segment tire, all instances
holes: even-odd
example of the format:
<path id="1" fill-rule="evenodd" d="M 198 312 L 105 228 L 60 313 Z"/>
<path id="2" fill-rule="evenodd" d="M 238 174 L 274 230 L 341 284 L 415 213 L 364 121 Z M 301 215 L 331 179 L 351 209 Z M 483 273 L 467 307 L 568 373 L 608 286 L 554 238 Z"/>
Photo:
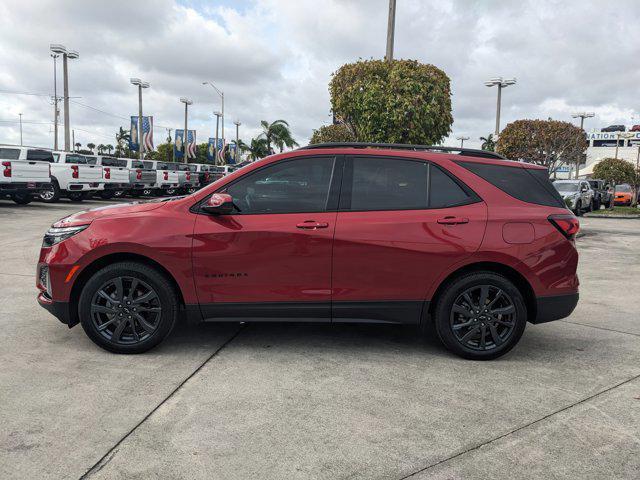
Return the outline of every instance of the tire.
<path id="1" fill-rule="evenodd" d="M 176 292 L 167 278 L 155 269 L 137 262 L 120 262 L 108 266 L 98 271 L 88 280 L 81 293 L 78 306 L 79 317 L 82 327 L 91 340 L 104 349 L 115 353 L 132 354 L 145 352 L 156 346 L 170 334 L 176 322 L 178 311 L 178 300 Z M 120 302 L 116 301 L 119 282 L 122 282 Z M 151 298 L 147 301 L 139 301 L 143 298 Z"/>
<path id="2" fill-rule="evenodd" d="M 11 198 L 16 204 L 23 205 L 30 204 L 33 199 L 33 197 L 31 193 L 11 193 Z"/>
<path id="3" fill-rule="evenodd" d="M 119 190 L 114 192 L 114 197 L 119 198 L 124 197 L 126 193 L 124 190 Z"/>
<path id="4" fill-rule="evenodd" d="M 154 192 L 154 190 L 150 188 L 146 188 L 142 190 L 142 195 L 147 196 L 151 196 Z"/>
<path id="5" fill-rule="evenodd" d="M 75 191 L 73 192 L 68 192 L 67 196 L 71 202 L 82 202 L 86 197 L 84 193 L 82 192 Z"/>
<path id="6" fill-rule="evenodd" d="M 162 195 L 173 196 L 177 194 L 177 189 L 173 188 L 168 188 L 170 189 L 166 189 L 163 193 L 164 194 Z"/>
<path id="7" fill-rule="evenodd" d="M 497 358 L 509 352 L 519 341 L 525 329 L 527 320 L 527 311 L 523 296 L 516 286 L 504 276 L 488 271 L 481 271 L 468 274 L 458 278 L 449 284 L 438 298 L 434 313 L 434 325 L 438 337 L 447 349 L 461 357 L 473 360 L 488 360 Z M 490 310 L 483 310 L 479 306 L 483 293 L 486 299 L 484 303 Z M 500 314 L 490 314 L 498 310 L 502 310 Z M 476 306 L 473 311 L 469 306 Z M 472 300 L 470 305 L 466 298 Z M 484 329 L 484 344 L 482 339 Z"/>
<path id="8" fill-rule="evenodd" d="M 582 206 L 582 202 L 580 201 L 577 202 L 575 210 L 574 212 L 576 216 L 582 216 L 583 212 Z"/>
<path id="9" fill-rule="evenodd" d="M 592 212 L 594 210 L 593 203 L 593 199 L 589 204 L 586 210 L 586 212 Z"/>
<path id="10" fill-rule="evenodd" d="M 600 210 L 601 204 L 601 199 L 596 199 L 598 200 L 594 200 L 593 209 L 597 211 Z"/>
<path id="11" fill-rule="evenodd" d="M 61 191 L 59 187 L 58 182 L 54 179 L 52 179 L 51 183 L 49 188 L 41 190 L 39 196 L 40 200 L 46 203 L 55 203 L 59 201 L 61 195 Z"/>
<path id="12" fill-rule="evenodd" d="M 111 190 L 104 190 L 99 192 L 99 195 L 102 199 L 107 200 L 108 200 L 114 197 L 116 193 L 115 191 Z"/>

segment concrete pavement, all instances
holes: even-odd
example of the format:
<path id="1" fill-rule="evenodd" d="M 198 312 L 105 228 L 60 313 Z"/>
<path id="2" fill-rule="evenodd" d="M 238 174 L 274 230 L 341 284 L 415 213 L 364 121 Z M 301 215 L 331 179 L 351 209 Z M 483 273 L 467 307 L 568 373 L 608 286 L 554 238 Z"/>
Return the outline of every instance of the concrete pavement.
<path id="1" fill-rule="evenodd" d="M 631 220 L 583 219 L 584 236 L 578 240 L 581 257 L 581 302 L 568 320 L 527 328 L 519 345 L 508 355 L 494 362 L 469 362 L 450 355 L 434 340 L 422 340 L 413 329 L 393 326 L 257 324 L 241 326 L 226 324 L 177 329 L 170 339 L 147 355 L 119 356 L 102 351 L 88 340 L 79 326 L 69 330 L 35 304 L 34 269 L 42 234 L 53 221 L 82 207 L 74 203 L 17 205 L 0 202 L 0 232 L 0 298 L 5 307 L 0 314 L 0 423 L 0 478 L 125 478 L 320 479 L 614 478 L 636 478 L 640 467 L 640 300 L 636 290 L 640 277 L 640 222 Z"/>

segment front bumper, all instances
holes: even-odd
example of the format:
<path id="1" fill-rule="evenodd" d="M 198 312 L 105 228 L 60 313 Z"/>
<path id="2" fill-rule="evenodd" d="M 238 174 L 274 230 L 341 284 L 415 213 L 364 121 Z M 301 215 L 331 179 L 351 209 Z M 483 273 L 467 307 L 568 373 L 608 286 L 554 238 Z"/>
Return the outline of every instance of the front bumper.
<path id="1" fill-rule="evenodd" d="M 579 292 L 574 293 L 554 296 L 537 297 L 536 301 L 536 313 L 535 317 L 529 320 L 531 323 L 536 324 L 544 323 L 564 318 L 570 315 L 577 305 L 579 298 Z"/>
<path id="2" fill-rule="evenodd" d="M 50 313 L 58 319 L 61 323 L 65 324 L 70 328 L 76 325 L 79 321 L 76 313 L 72 313 L 68 302 L 58 302 L 51 299 L 46 292 L 41 291 L 37 298 L 39 304 Z"/>

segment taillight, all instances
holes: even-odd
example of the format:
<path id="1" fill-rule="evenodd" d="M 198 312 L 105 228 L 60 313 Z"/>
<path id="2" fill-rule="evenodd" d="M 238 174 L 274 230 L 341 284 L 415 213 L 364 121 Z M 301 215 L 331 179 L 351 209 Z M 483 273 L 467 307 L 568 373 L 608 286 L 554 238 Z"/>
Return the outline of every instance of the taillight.
<path id="1" fill-rule="evenodd" d="M 104 178 L 106 179 L 110 179 L 110 169 L 109 167 L 105 167 L 104 170 Z"/>
<path id="2" fill-rule="evenodd" d="M 76 179 L 79 178 L 79 168 L 77 165 L 73 165 L 71 166 L 72 172 L 72 178 Z"/>
<path id="3" fill-rule="evenodd" d="M 11 177 L 12 175 L 12 171 L 11 162 L 7 161 L 3 161 L 5 162 L 2 162 L 2 166 L 4 167 L 3 174 L 4 177 Z"/>
<path id="4" fill-rule="evenodd" d="M 571 239 L 578 233 L 580 227 L 578 219 L 574 215 L 570 214 L 555 214 L 548 217 L 549 222 L 561 232 L 566 238 Z"/>
<path id="5" fill-rule="evenodd" d="M 205 182 L 208 182 L 210 178 L 210 176 L 209 172 L 205 172 L 204 177 Z"/>
<path id="6" fill-rule="evenodd" d="M 165 171 L 163 172 L 164 176 L 164 181 L 168 181 L 168 171 Z"/>
<path id="7" fill-rule="evenodd" d="M 189 172 L 187 172 L 186 175 L 186 180 L 189 181 L 190 181 L 191 177 L 191 173 Z"/>
<path id="8" fill-rule="evenodd" d="M 136 172 L 136 178 L 137 180 L 141 180 L 142 178 L 142 171 L 141 169 L 137 169 Z"/>

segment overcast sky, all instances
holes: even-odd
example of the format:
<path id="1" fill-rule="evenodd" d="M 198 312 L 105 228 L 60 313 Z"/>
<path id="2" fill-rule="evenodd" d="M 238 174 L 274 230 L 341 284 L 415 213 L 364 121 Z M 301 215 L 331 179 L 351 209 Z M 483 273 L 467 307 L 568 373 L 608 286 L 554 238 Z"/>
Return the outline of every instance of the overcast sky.
<path id="1" fill-rule="evenodd" d="M 120 125 L 128 128 L 127 116 L 137 113 L 137 93 L 128 78 L 137 76 L 152 84 L 144 93 L 144 112 L 154 116 L 156 144 L 166 137 L 165 127 L 180 128 L 183 123 L 182 95 L 193 99 L 189 124 L 197 129 L 199 143 L 214 135 L 213 111 L 219 107 L 214 91 L 201 83 L 208 79 L 226 92 L 226 136 L 235 135 L 234 119 L 242 122 L 240 137 L 246 141 L 259 132 L 259 120 L 287 119 L 300 145 L 306 143 L 314 128 L 331 122 L 328 86 L 331 74 L 342 64 L 362 58 L 383 58 L 385 51 L 388 1 L 384 0 L 287 0 L 223 1 L 125 0 L 96 1 L 3 0 L 0 4 L 0 143 L 19 143 L 18 113 L 23 113 L 25 145 L 52 146 L 53 138 L 52 118 L 53 66 L 48 44 L 57 42 L 80 52 L 80 58 L 70 62 L 71 120 L 79 143 L 115 143 L 114 135 Z M 485 87 L 483 82 L 494 76 L 517 77 L 518 84 L 503 91 L 502 125 L 519 118 L 551 118 L 571 121 L 572 111 L 595 111 L 596 119 L 587 119 L 586 130 L 614 123 L 640 124 L 638 93 L 640 86 L 640 1 L 536 0 L 397 0 L 395 57 L 433 64 L 447 72 L 452 82 L 453 132 L 445 144 L 456 145 L 455 135 L 470 135 L 469 146 L 479 146 L 478 137 L 494 131 L 496 90 Z M 42 95 L 16 95 L 16 91 Z M 62 76 L 59 64 L 59 95 Z"/>

